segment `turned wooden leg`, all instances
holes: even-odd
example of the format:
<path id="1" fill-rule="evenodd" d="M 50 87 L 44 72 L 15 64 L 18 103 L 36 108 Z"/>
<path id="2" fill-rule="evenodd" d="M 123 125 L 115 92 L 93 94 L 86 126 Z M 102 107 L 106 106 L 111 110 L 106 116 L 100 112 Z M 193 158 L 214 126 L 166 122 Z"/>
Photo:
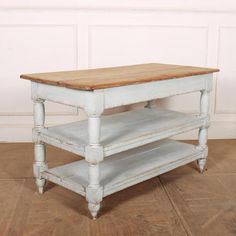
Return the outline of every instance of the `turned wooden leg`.
<path id="1" fill-rule="evenodd" d="M 99 170 L 99 162 L 103 160 L 103 153 L 102 148 L 99 144 L 100 132 L 100 117 L 93 117 L 88 117 L 89 144 L 86 148 L 86 157 L 85 157 L 88 162 L 88 176 L 89 184 L 86 189 L 86 198 L 88 202 L 88 208 L 94 220 L 95 219 L 96 219 L 98 212 L 100 208 L 100 204 L 103 198 L 103 189 L 100 185 L 99 180 L 100 171 Z"/>
<path id="2" fill-rule="evenodd" d="M 93 218 L 94 219 L 98 218 L 97 217 L 98 212 L 100 208 L 100 203 L 102 200 L 103 196 L 103 192 L 102 188 L 99 184 L 99 164 L 89 164 L 89 184 L 86 190 L 86 198 L 88 202 L 88 207 Z"/>
<path id="3" fill-rule="evenodd" d="M 47 165 L 45 161 L 45 145 L 42 143 L 35 143 L 35 160 L 33 168 L 34 170 L 34 175 L 36 179 L 36 184 L 38 188 L 39 193 L 42 194 L 43 194 L 43 190 L 45 183 L 45 179 L 42 178 L 40 174 L 41 172 L 46 170 L 47 169 Z"/>
<path id="4" fill-rule="evenodd" d="M 208 154 L 208 149 L 207 144 L 208 136 L 209 118 L 209 92 L 206 90 L 205 90 L 201 92 L 200 107 L 200 115 L 203 117 L 205 117 L 205 121 L 203 126 L 199 128 L 199 137 L 198 135 L 199 143 L 198 148 L 200 148 L 202 150 L 203 154 L 201 158 L 197 161 L 200 171 L 201 172 L 205 171 L 204 170 Z"/>
<path id="5" fill-rule="evenodd" d="M 44 180 L 41 176 L 41 172 L 45 171 L 47 169 L 46 158 L 45 144 L 38 140 L 37 135 L 44 126 L 45 118 L 44 100 L 38 99 L 34 101 L 34 133 L 35 137 L 34 138 L 35 146 L 34 153 L 35 157 L 35 161 L 33 166 L 33 170 L 36 181 L 36 184 L 38 188 L 39 193 L 42 194 L 45 183 L 45 178 Z"/>

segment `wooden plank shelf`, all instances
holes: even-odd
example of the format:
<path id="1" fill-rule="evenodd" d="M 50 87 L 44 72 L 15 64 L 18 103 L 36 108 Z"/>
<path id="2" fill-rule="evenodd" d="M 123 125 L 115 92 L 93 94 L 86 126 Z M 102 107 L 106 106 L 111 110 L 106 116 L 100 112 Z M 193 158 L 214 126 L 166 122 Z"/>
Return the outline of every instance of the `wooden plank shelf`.
<path id="1" fill-rule="evenodd" d="M 203 154 L 202 150 L 193 145 L 166 139 L 140 147 L 107 157 L 104 161 L 100 163 L 100 184 L 103 188 L 103 197 L 143 181 L 156 176 L 193 161 L 199 159 Z M 41 173 L 42 177 L 73 191 L 85 196 L 85 190 L 89 183 L 88 180 L 88 162 L 81 160 L 59 167 L 52 168 Z"/>
<path id="2" fill-rule="evenodd" d="M 156 108 L 146 108 L 107 116 L 103 116 L 101 120 L 101 135 L 100 142 L 104 149 L 104 156 L 107 156 L 124 151 L 143 145 L 163 139 L 200 127 L 204 124 L 206 117 L 192 115 Z M 39 135 L 39 139 L 42 141 L 66 150 L 85 157 L 85 147 L 89 139 L 88 136 L 88 125 L 86 120 L 84 121 L 75 122 L 42 129 Z"/>

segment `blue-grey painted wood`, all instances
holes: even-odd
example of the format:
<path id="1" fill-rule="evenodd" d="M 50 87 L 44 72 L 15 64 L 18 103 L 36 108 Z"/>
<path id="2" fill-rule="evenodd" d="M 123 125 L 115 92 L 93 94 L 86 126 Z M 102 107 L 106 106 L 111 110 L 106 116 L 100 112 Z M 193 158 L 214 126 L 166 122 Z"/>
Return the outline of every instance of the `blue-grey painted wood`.
<path id="1" fill-rule="evenodd" d="M 103 147 L 104 151 L 104 156 L 108 156 L 123 151 L 142 145 L 175 135 L 192 129 L 201 127 L 204 123 L 206 117 L 186 114 L 178 112 L 161 109 L 151 108 L 153 109 L 146 108 L 107 116 L 103 116 L 101 120 L 101 132 L 100 143 Z M 85 120 L 43 129 L 39 135 L 39 139 L 45 142 L 83 156 L 85 156 L 85 149 L 89 139 L 87 129 L 88 131 L 88 122 Z"/>
<path id="2" fill-rule="evenodd" d="M 41 172 L 47 169 L 48 167 L 46 161 L 46 155 L 45 144 L 40 140 L 36 137 L 34 140 L 35 143 L 34 148 L 34 153 L 35 161 L 33 165 L 33 171 L 38 189 L 39 193 L 42 194 L 44 189 L 45 181 L 45 179 L 41 177 Z M 44 128 L 45 118 L 45 113 L 44 100 L 40 99 L 36 99 L 35 101 L 34 99 L 34 132 L 38 134 L 39 134 L 42 129 Z"/>
<path id="3" fill-rule="evenodd" d="M 124 152 L 107 157 L 104 161 L 100 163 L 100 184 L 104 189 L 103 197 L 143 181 L 173 169 L 177 167 L 191 162 L 200 158 L 202 154 L 201 150 L 192 145 L 171 140 L 163 140 Z M 63 166 L 50 169 L 42 173 L 43 177 L 55 183 L 63 186 L 84 196 L 85 194 L 85 190 L 89 183 L 88 178 L 88 163 L 84 160 L 74 162 Z"/>
<path id="4" fill-rule="evenodd" d="M 36 144 L 42 145 L 47 143 L 83 156 L 85 160 L 73 163 L 60 167 L 44 171 L 46 167 L 45 155 L 40 148 L 36 147 L 35 159 L 36 163 L 35 174 L 40 193 L 43 190 L 44 178 L 63 186 L 86 197 L 91 215 L 96 218 L 103 197 L 137 183 L 185 164 L 194 160 L 198 160 L 199 168 L 203 170 L 207 155 L 207 128 L 209 124 L 208 108 L 209 104 L 209 93 L 212 88 L 212 72 L 210 74 L 186 77 L 175 79 L 143 83 L 91 91 L 84 91 L 32 82 L 32 100 L 37 101 L 50 101 L 72 106 L 83 108 L 88 116 L 88 121 L 83 121 L 47 128 L 42 123 L 42 113 L 36 108 L 35 117 L 35 127 L 33 131 L 33 138 Z M 187 115 L 178 112 L 155 109 L 153 100 L 174 95 L 188 93 L 197 91 L 202 92 L 200 116 Z M 195 146 L 171 141 L 159 141 L 158 144 L 153 142 L 200 127 L 199 138 L 199 145 Z M 147 105 L 144 109 L 108 116 L 102 116 L 104 109 L 146 101 Z"/>
<path id="5" fill-rule="evenodd" d="M 52 85 L 31 82 L 31 86 L 32 96 L 33 99 L 42 99 L 67 105 L 83 108 L 87 112 L 121 106 L 124 105 L 137 103 L 175 95 L 194 92 L 204 90 L 211 90 L 212 86 L 212 74 L 208 74 L 204 75 L 199 75 L 174 79 L 159 81 L 149 82 L 140 84 L 136 84 L 105 89 L 100 89 L 92 91 L 86 91 L 78 90 Z"/>
<path id="6" fill-rule="evenodd" d="M 208 136 L 208 128 L 210 124 L 209 110 L 210 102 L 210 96 L 208 91 L 207 90 L 203 90 L 201 93 L 200 102 L 200 115 L 204 117 L 206 117 L 206 121 L 204 125 L 200 127 L 198 136 L 199 142 L 198 148 L 204 151 L 204 154 L 202 158 L 197 161 L 200 171 L 203 172 L 205 167 L 206 162 L 208 155 L 208 148 L 207 144 Z"/>

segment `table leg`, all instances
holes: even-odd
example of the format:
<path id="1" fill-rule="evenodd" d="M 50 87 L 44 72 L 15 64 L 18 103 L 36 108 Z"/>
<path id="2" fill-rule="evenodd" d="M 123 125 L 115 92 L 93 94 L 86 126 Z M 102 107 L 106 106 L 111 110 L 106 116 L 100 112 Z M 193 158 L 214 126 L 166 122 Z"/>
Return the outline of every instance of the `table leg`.
<path id="1" fill-rule="evenodd" d="M 36 184 L 38 188 L 39 193 L 42 194 L 43 192 L 43 188 L 45 184 L 45 180 L 41 176 L 41 172 L 46 170 L 47 169 L 46 158 L 45 144 L 40 141 L 36 138 L 35 137 L 34 143 L 35 141 L 35 146 L 34 150 L 35 160 L 33 167 L 34 177 L 35 175 L 36 180 Z M 44 127 L 45 119 L 45 115 L 44 100 L 38 99 L 34 101 L 34 132 L 37 134 Z"/>
<path id="2" fill-rule="evenodd" d="M 197 161 L 200 171 L 203 172 L 204 170 L 208 154 L 208 150 L 207 143 L 208 136 L 209 118 L 209 93 L 207 90 L 203 90 L 202 92 L 201 90 L 200 107 L 200 115 L 204 117 L 205 117 L 205 123 L 199 130 L 199 136 L 198 134 L 199 143 L 198 147 L 203 151 L 203 155 L 202 158 L 198 159 L 198 161 Z"/>
<path id="3" fill-rule="evenodd" d="M 88 202 L 88 207 L 93 218 L 94 219 L 96 219 L 98 212 L 100 208 L 100 202 L 102 201 L 103 197 L 103 189 L 101 185 L 100 187 L 100 182 L 99 178 L 100 174 L 99 166 L 99 162 L 103 160 L 103 153 L 102 148 L 99 143 L 100 135 L 100 117 L 98 116 L 90 116 L 88 119 L 89 144 L 86 148 L 86 153 L 85 157 L 88 162 L 88 176 L 89 184 L 86 189 L 86 198 Z"/>

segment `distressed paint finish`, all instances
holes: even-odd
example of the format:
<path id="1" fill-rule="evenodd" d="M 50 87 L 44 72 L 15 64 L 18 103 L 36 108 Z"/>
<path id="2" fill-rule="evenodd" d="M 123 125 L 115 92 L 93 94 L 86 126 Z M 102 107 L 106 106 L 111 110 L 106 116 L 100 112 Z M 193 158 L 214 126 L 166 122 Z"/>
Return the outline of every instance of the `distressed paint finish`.
<path id="1" fill-rule="evenodd" d="M 101 186 L 103 186 L 103 197 L 107 196 L 128 187 L 151 178 L 198 159 L 202 157 L 202 151 L 195 146 L 188 144 L 167 139 L 166 139 L 143 146 L 113 155 L 101 162 L 100 163 L 100 173 L 99 180 Z M 89 164 L 84 159 L 76 162 L 70 163 L 63 166 L 56 167 L 43 172 L 43 176 L 47 179 L 66 188 L 85 196 L 86 192 L 86 188 L 89 184 L 88 169 Z"/>
<path id="2" fill-rule="evenodd" d="M 209 125 L 209 93 L 212 87 L 212 74 L 205 74 L 175 79 L 149 82 L 145 83 L 87 91 L 78 90 L 34 82 L 32 82 L 32 98 L 35 103 L 35 126 L 33 135 L 35 142 L 35 158 L 34 171 L 39 192 L 43 192 L 43 187 L 46 179 L 82 195 L 86 197 L 91 215 L 96 220 L 102 199 L 106 196 L 190 162 L 197 160 L 201 171 L 203 171 L 207 155 L 207 129 Z M 82 108 L 87 114 L 89 120 L 48 128 L 44 128 L 44 100 L 55 102 Z M 199 117 L 156 108 L 155 99 L 197 91 L 201 92 L 201 109 Z M 45 160 L 45 153 L 44 142 L 67 150 L 83 156 L 86 159 L 60 167 L 48 169 Z M 195 146 L 172 141 L 157 141 L 195 128 L 199 128 L 199 145 Z M 103 110 L 109 108 L 146 101 L 146 107 L 138 111 L 133 111 L 102 117 Z M 104 159 L 107 155 L 111 157 Z"/>
<path id="3" fill-rule="evenodd" d="M 200 107 L 200 115 L 203 117 L 205 117 L 205 123 L 199 130 L 199 138 L 198 136 L 199 142 L 199 147 L 203 152 L 203 156 L 197 161 L 200 171 L 203 172 L 204 170 L 208 154 L 208 148 L 207 144 L 208 134 L 208 128 L 210 124 L 209 109 L 210 101 L 209 91 L 207 90 L 203 90 L 202 92 L 201 90 Z"/>
<path id="4" fill-rule="evenodd" d="M 101 151 L 102 151 L 105 157 L 143 145 L 175 135 L 194 129 L 199 128 L 205 124 L 205 118 L 197 115 L 184 114 L 179 112 L 162 109 L 152 107 L 154 108 L 144 108 L 106 116 L 101 116 L 101 132 L 100 143 L 102 147 Z M 42 141 L 85 157 L 86 146 L 89 139 L 88 132 L 88 122 L 85 120 L 67 124 L 59 125 L 52 127 L 42 129 L 39 136 Z"/>
<path id="5" fill-rule="evenodd" d="M 98 212 L 100 208 L 100 203 L 103 197 L 103 188 L 100 184 L 100 173 L 99 162 L 103 160 L 103 149 L 100 145 L 100 126 L 101 128 L 100 119 L 101 114 L 103 111 L 103 100 L 98 98 L 98 105 L 96 110 L 90 109 L 93 105 L 93 103 L 88 106 L 86 110 L 88 117 L 88 133 L 89 137 L 88 144 L 86 147 L 85 158 L 88 163 L 89 163 L 88 168 L 88 185 L 86 188 L 86 199 L 88 202 L 88 207 L 93 218 L 96 219 Z"/>
<path id="6" fill-rule="evenodd" d="M 212 80 L 212 74 L 208 74 L 204 75 L 199 75 L 168 80 L 154 81 L 141 84 L 134 84 L 126 86 L 117 87 L 106 89 L 102 89 L 91 91 L 78 90 L 69 88 L 62 87 L 39 83 L 31 82 L 32 97 L 46 100 L 76 107 L 79 107 L 86 110 L 94 110 L 98 108 L 99 100 L 103 100 L 104 109 L 105 109 L 141 102 L 143 102 L 176 95 L 181 94 L 200 91 L 206 89 L 207 84 Z"/>
<path id="7" fill-rule="evenodd" d="M 36 179 L 36 184 L 38 188 L 39 193 L 42 194 L 43 192 L 43 188 L 45 184 L 45 179 L 41 176 L 41 172 L 45 171 L 48 168 L 46 162 L 46 155 L 45 144 L 40 140 L 36 137 L 34 137 L 35 146 L 34 150 L 35 156 L 35 162 L 33 166 L 33 169 L 34 175 Z M 35 99 L 34 102 L 34 132 L 36 133 L 40 133 L 40 131 L 44 128 L 45 118 L 45 113 L 44 100 L 40 99 Z"/>

